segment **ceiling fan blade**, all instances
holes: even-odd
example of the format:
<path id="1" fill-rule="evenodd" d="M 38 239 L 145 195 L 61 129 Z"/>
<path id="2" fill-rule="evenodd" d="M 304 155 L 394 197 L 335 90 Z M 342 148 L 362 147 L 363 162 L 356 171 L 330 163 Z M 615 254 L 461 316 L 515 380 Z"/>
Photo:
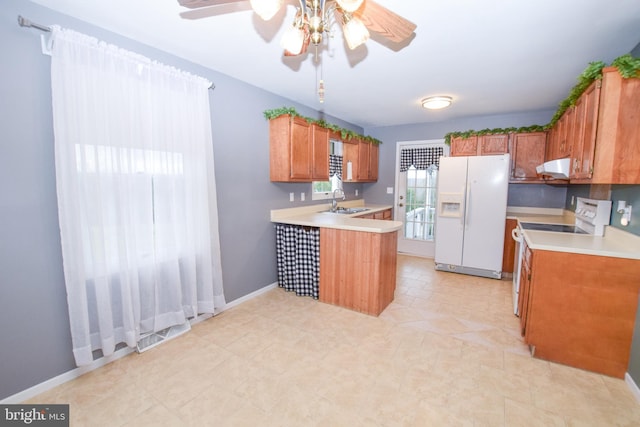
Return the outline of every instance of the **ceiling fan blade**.
<path id="1" fill-rule="evenodd" d="M 195 9 L 204 7 L 222 5 L 232 3 L 246 2 L 248 0 L 178 0 L 179 4 L 184 7 L 186 7 L 191 9 Z"/>
<path id="2" fill-rule="evenodd" d="M 252 10 L 252 9 L 248 1 L 237 1 L 239 2 L 228 3 L 209 6 L 196 9 L 184 10 L 186 11 L 180 13 L 181 18 L 186 19 L 193 20 L 232 13 Z"/>
<path id="3" fill-rule="evenodd" d="M 360 8 L 353 13 L 354 16 L 361 20 L 368 29 L 377 33 L 394 42 L 402 42 L 412 35 L 417 26 L 413 23 L 382 6 L 372 0 L 365 0 Z"/>

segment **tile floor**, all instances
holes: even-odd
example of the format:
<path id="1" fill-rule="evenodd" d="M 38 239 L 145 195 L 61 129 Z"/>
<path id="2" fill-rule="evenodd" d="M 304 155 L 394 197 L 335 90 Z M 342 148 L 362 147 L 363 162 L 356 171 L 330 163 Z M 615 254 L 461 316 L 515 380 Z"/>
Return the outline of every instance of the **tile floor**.
<path id="1" fill-rule="evenodd" d="M 396 299 L 377 319 L 275 289 L 195 326 L 191 332 L 141 354 L 133 354 L 36 397 L 29 403 L 70 403 L 72 426 L 468 426 L 640 426 L 640 406 L 623 381 L 531 358 L 518 333 L 518 321 L 511 313 L 510 282 L 433 271 L 433 260 L 399 256 Z"/>

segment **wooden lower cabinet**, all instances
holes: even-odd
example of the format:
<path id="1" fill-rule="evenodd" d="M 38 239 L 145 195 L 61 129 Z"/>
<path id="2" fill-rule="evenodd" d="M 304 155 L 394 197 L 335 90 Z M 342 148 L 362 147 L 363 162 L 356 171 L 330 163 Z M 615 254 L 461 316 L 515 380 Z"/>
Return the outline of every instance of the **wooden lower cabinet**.
<path id="1" fill-rule="evenodd" d="M 517 219 L 508 218 L 506 221 L 504 237 L 503 259 L 502 270 L 503 273 L 514 273 L 515 249 L 516 244 L 512 237 L 512 230 L 517 227 Z"/>
<path id="2" fill-rule="evenodd" d="M 379 233 L 355 231 L 341 229 L 321 228 L 320 233 L 320 290 L 319 301 L 343 307 L 370 315 L 377 316 L 393 301 L 396 284 L 397 250 L 397 231 L 386 233 Z"/>
<path id="3" fill-rule="evenodd" d="M 356 216 L 357 218 L 366 219 L 390 220 L 392 220 L 392 209 L 386 209 L 386 210 L 374 212 Z"/>
<path id="4" fill-rule="evenodd" d="M 530 257 L 530 265 L 524 262 L 521 279 L 521 321 L 525 340 L 531 347 L 535 357 L 623 379 L 628 368 L 632 339 L 640 289 L 640 260 L 538 250 L 533 250 Z"/>

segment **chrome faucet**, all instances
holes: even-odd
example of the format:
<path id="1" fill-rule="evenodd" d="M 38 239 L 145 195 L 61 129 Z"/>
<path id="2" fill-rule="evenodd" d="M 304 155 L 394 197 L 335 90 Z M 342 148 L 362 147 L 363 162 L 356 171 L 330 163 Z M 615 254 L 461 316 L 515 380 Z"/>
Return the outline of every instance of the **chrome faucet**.
<path id="1" fill-rule="evenodd" d="M 346 196 L 343 190 L 339 188 L 337 188 L 333 191 L 331 212 L 336 212 L 337 208 L 336 192 L 338 191 L 342 192 L 342 200 L 346 200 Z"/>

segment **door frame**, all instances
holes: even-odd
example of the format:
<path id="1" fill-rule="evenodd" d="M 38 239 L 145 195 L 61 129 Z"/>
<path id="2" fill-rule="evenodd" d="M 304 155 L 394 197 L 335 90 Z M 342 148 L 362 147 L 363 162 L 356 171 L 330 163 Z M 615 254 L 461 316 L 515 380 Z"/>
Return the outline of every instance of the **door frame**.
<path id="1" fill-rule="evenodd" d="M 405 209 L 400 209 L 400 190 L 401 186 L 399 181 L 400 167 L 400 153 L 403 148 L 415 148 L 433 146 L 443 146 L 443 156 L 450 156 L 450 147 L 443 142 L 446 140 L 442 139 L 421 140 L 401 141 L 396 141 L 396 152 L 394 182 L 394 202 L 395 206 L 394 213 L 394 220 L 399 221 L 403 223 L 403 227 L 398 234 L 398 252 L 420 257 L 430 258 L 434 258 L 435 254 L 435 240 L 432 242 L 413 240 L 404 238 L 405 218 L 400 217 L 400 211 Z"/>

